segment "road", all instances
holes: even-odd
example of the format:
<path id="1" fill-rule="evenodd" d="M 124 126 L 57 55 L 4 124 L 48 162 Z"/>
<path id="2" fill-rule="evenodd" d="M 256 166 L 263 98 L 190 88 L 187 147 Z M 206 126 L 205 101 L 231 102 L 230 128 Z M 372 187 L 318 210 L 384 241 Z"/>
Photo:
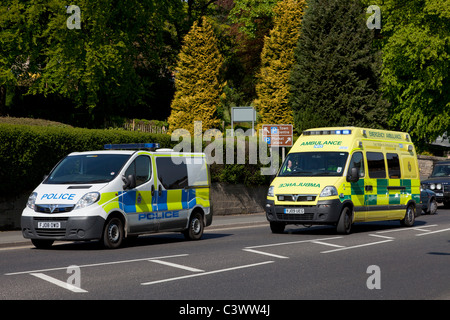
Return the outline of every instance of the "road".
<path id="1" fill-rule="evenodd" d="M 218 224 L 216 220 L 206 231 L 201 241 L 185 241 L 182 235 L 170 233 L 142 236 L 122 248 L 114 250 L 102 249 L 96 242 L 80 243 L 56 243 L 50 250 L 37 250 L 27 244 L 0 247 L 0 300 L 31 299 L 60 300 L 72 299 L 181 300 L 225 300 L 229 301 L 260 300 L 261 304 L 270 300 L 348 299 L 365 300 L 430 299 L 450 299 L 450 211 L 440 208 L 437 215 L 417 217 L 415 227 L 403 228 L 396 222 L 363 223 L 355 225 L 351 235 L 337 235 L 333 228 L 320 226 L 308 228 L 297 226 L 288 227 L 284 234 L 272 234 L 263 215 L 256 215 L 256 220 L 249 220 L 243 224 L 233 224 L 235 217 L 227 217 L 227 223 Z M 216 312 L 226 312 L 222 308 Z"/>

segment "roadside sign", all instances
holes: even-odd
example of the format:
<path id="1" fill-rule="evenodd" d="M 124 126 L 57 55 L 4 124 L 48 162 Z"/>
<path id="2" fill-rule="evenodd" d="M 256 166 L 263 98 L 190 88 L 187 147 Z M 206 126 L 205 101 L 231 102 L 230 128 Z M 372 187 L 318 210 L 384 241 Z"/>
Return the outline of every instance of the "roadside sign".
<path id="1" fill-rule="evenodd" d="M 291 124 L 265 124 L 262 126 L 262 130 L 263 140 L 271 147 L 292 147 L 293 143 L 293 128 Z"/>

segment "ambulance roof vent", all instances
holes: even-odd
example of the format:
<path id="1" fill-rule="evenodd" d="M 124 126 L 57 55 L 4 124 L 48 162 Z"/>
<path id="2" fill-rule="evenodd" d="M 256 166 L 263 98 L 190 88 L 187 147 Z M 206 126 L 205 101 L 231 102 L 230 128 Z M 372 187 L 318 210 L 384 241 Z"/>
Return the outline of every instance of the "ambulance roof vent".
<path id="1" fill-rule="evenodd" d="M 105 150 L 131 150 L 148 149 L 153 150 L 160 147 L 159 143 L 134 143 L 132 144 L 105 144 L 104 147 Z"/>

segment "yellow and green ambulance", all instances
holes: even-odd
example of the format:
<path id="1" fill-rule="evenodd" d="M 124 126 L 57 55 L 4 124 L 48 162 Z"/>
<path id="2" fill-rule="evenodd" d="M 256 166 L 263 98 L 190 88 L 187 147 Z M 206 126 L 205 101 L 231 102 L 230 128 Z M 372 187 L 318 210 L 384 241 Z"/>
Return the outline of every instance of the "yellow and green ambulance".
<path id="1" fill-rule="evenodd" d="M 352 223 L 359 222 L 389 220 L 399 220 L 404 226 L 412 226 L 415 221 L 416 212 L 420 205 L 420 183 L 418 163 L 414 146 L 408 133 L 353 127 L 333 128 L 335 127 L 305 130 L 291 149 L 270 186 L 268 192 L 266 206 L 266 215 L 273 233 L 282 233 L 288 224 L 309 225 L 334 225 L 339 233 L 350 234 Z"/>
<path id="2" fill-rule="evenodd" d="M 72 153 L 62 159 L 30 196 L 21 218 L 22 235 L 30 240 L 38 248 L 51 246 L 55 240 L 79 241 L 99 239 L 109 248 L 118 248 L 122 243 L 124 238 L 162 231 L 180 231 L 189 239 L 195 240 L 201 238 L 205 227 L 212 223 L 212 212 L 210 204 L 210 178 L 205 153 L 176 153 L 166 149 L 151 151 L 141 150 L 154 148 L 156 144 L 122 144 L 120 145 L 104 145 L 107 150 Z"/>

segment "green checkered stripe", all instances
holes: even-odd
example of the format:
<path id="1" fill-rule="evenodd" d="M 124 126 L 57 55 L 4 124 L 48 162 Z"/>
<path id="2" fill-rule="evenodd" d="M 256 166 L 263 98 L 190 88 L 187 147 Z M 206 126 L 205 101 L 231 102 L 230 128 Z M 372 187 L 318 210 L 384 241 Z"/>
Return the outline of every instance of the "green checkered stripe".
<path id="1" fill-rule="evenodd" d="M 420 182 L 410 179 L 359 179 L 358 182 L 350 184 L 351 188 L 349 193 L 348 188 L 341 199 L 342 201 L 351 200 L 357 205 L 398 205 L 402 204 L 402 199 L 405 200 L 409 200 L 409 194 L 416 203 L 420 203 Z M 365 182 L 373 186 L 373 191 L 365 191 Z M 404 187 L 404 189 L 388 190 L 388 186 L 397 186 Z M 407 202 L 403 201 L 403 205 Z"/>

